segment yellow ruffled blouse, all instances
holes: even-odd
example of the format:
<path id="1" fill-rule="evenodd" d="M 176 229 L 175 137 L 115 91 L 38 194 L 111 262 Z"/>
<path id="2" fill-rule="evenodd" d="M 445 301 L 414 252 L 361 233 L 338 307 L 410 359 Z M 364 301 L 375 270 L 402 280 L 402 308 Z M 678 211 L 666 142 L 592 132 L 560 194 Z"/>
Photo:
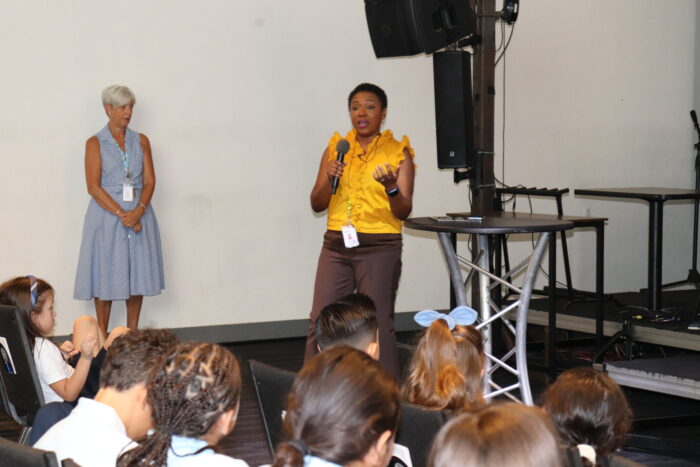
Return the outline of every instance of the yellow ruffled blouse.
<path id="1" fill-rule="evenodd" d="M 408 137 L 404 136 L 400 142 L 396 140 L 390 130 L 385 130 L 368 144 L 366 154 L 356 139 L 356 130 L 352 129 L 344 138 L 350 143 L 350 149 L 343 159 L 346 164 L 336 194 L 332 196 L 328 210 L 328 230 L 340 231 L 342 227 L 349 219 L 359 233 L 401 233 L 403 223 L 392 214 L 389 201 L 383 185 L 373 179 L 372 173 L 378 165 L 389 163 L 394 171 L 405 157 L 404 149 L 408 150 L 412 160 L 414 159 L 414 152 L 410 144 Z M 329 159 L 337 158 L 336 144 L 343 138 L 336 132 L 331 138 L 328 144 Z"/>

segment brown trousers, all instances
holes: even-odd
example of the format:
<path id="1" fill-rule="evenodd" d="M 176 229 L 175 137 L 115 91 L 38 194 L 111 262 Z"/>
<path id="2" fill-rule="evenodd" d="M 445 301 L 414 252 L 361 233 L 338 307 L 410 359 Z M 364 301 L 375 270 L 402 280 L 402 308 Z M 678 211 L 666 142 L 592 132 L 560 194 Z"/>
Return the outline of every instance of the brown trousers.
<path id="1" fill-rule="evenodd" d="M 398 381 L 400 373 L 394 326 L 395 301 L 401 270 L 402 234 L 369 234 L 357 233 L 360 246 L 353 248 L 345 248 L 341 233 L 337 231 L 327 231 L 324 236 L 324 241 L 318 263 L 310 322 L 306 345 L 305 360 L 311 359 L 318 351 L 314 331 L 314 324 L 321 310 L 329 304 L 355 291 L 366 294 L 376 303 L 379 334 L 380 362 Z"/>

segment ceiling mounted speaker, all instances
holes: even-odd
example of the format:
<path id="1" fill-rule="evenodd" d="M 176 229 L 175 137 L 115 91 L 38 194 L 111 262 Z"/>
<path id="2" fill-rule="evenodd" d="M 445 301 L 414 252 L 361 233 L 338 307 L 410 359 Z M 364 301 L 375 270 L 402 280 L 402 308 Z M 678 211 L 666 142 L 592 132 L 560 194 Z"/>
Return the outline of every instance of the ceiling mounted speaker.
<path id="1" fill-rule="evenodd" d="M 372 44 L 377 58 L 389 57 L 408 56 L 424 53 L 430 54 L 466 36 L 476 32 L 476 16 L 469 4 L 469 0 L 365 0 L 365 11 Z"/>

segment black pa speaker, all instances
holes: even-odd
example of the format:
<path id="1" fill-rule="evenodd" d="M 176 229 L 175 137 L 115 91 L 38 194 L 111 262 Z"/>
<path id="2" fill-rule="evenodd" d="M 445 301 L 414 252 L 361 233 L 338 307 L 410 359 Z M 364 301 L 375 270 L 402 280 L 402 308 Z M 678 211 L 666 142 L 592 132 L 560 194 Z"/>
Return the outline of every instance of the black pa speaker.
<path id="1" fill-rule="evenodd" d="M 432 53 L 476 31 L 476 16 L 469 4 L 469 0 L 365 0 L 365 12 L 373 48 L 377 58 L 415 55 L 423 52 Z"/>
<path id="2" fill-rule="evenodd" d="M 433 54 L 436 127 L 438 168 L 443 169 L 466 168 L 474 165 L 473 105 L 471 81 L 472 81 L 471 70 L 470 54 L 462 51 L 446 51 Z"/>

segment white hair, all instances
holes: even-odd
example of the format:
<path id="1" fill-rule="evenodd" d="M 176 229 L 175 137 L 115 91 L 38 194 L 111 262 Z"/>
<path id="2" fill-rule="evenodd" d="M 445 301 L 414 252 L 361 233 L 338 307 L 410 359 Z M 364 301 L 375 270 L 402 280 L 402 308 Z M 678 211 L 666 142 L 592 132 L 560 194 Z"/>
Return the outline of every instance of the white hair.
<path id="1" fill-rule="evenodd" d="M 128 87 L 120 85 L 112 85 L 105 88 L 101 94 L 103 106 L 110 105 L 113 107 L 120 107 L 129 104 L 135 104 L 136 100 L 133 93 Z"/>

